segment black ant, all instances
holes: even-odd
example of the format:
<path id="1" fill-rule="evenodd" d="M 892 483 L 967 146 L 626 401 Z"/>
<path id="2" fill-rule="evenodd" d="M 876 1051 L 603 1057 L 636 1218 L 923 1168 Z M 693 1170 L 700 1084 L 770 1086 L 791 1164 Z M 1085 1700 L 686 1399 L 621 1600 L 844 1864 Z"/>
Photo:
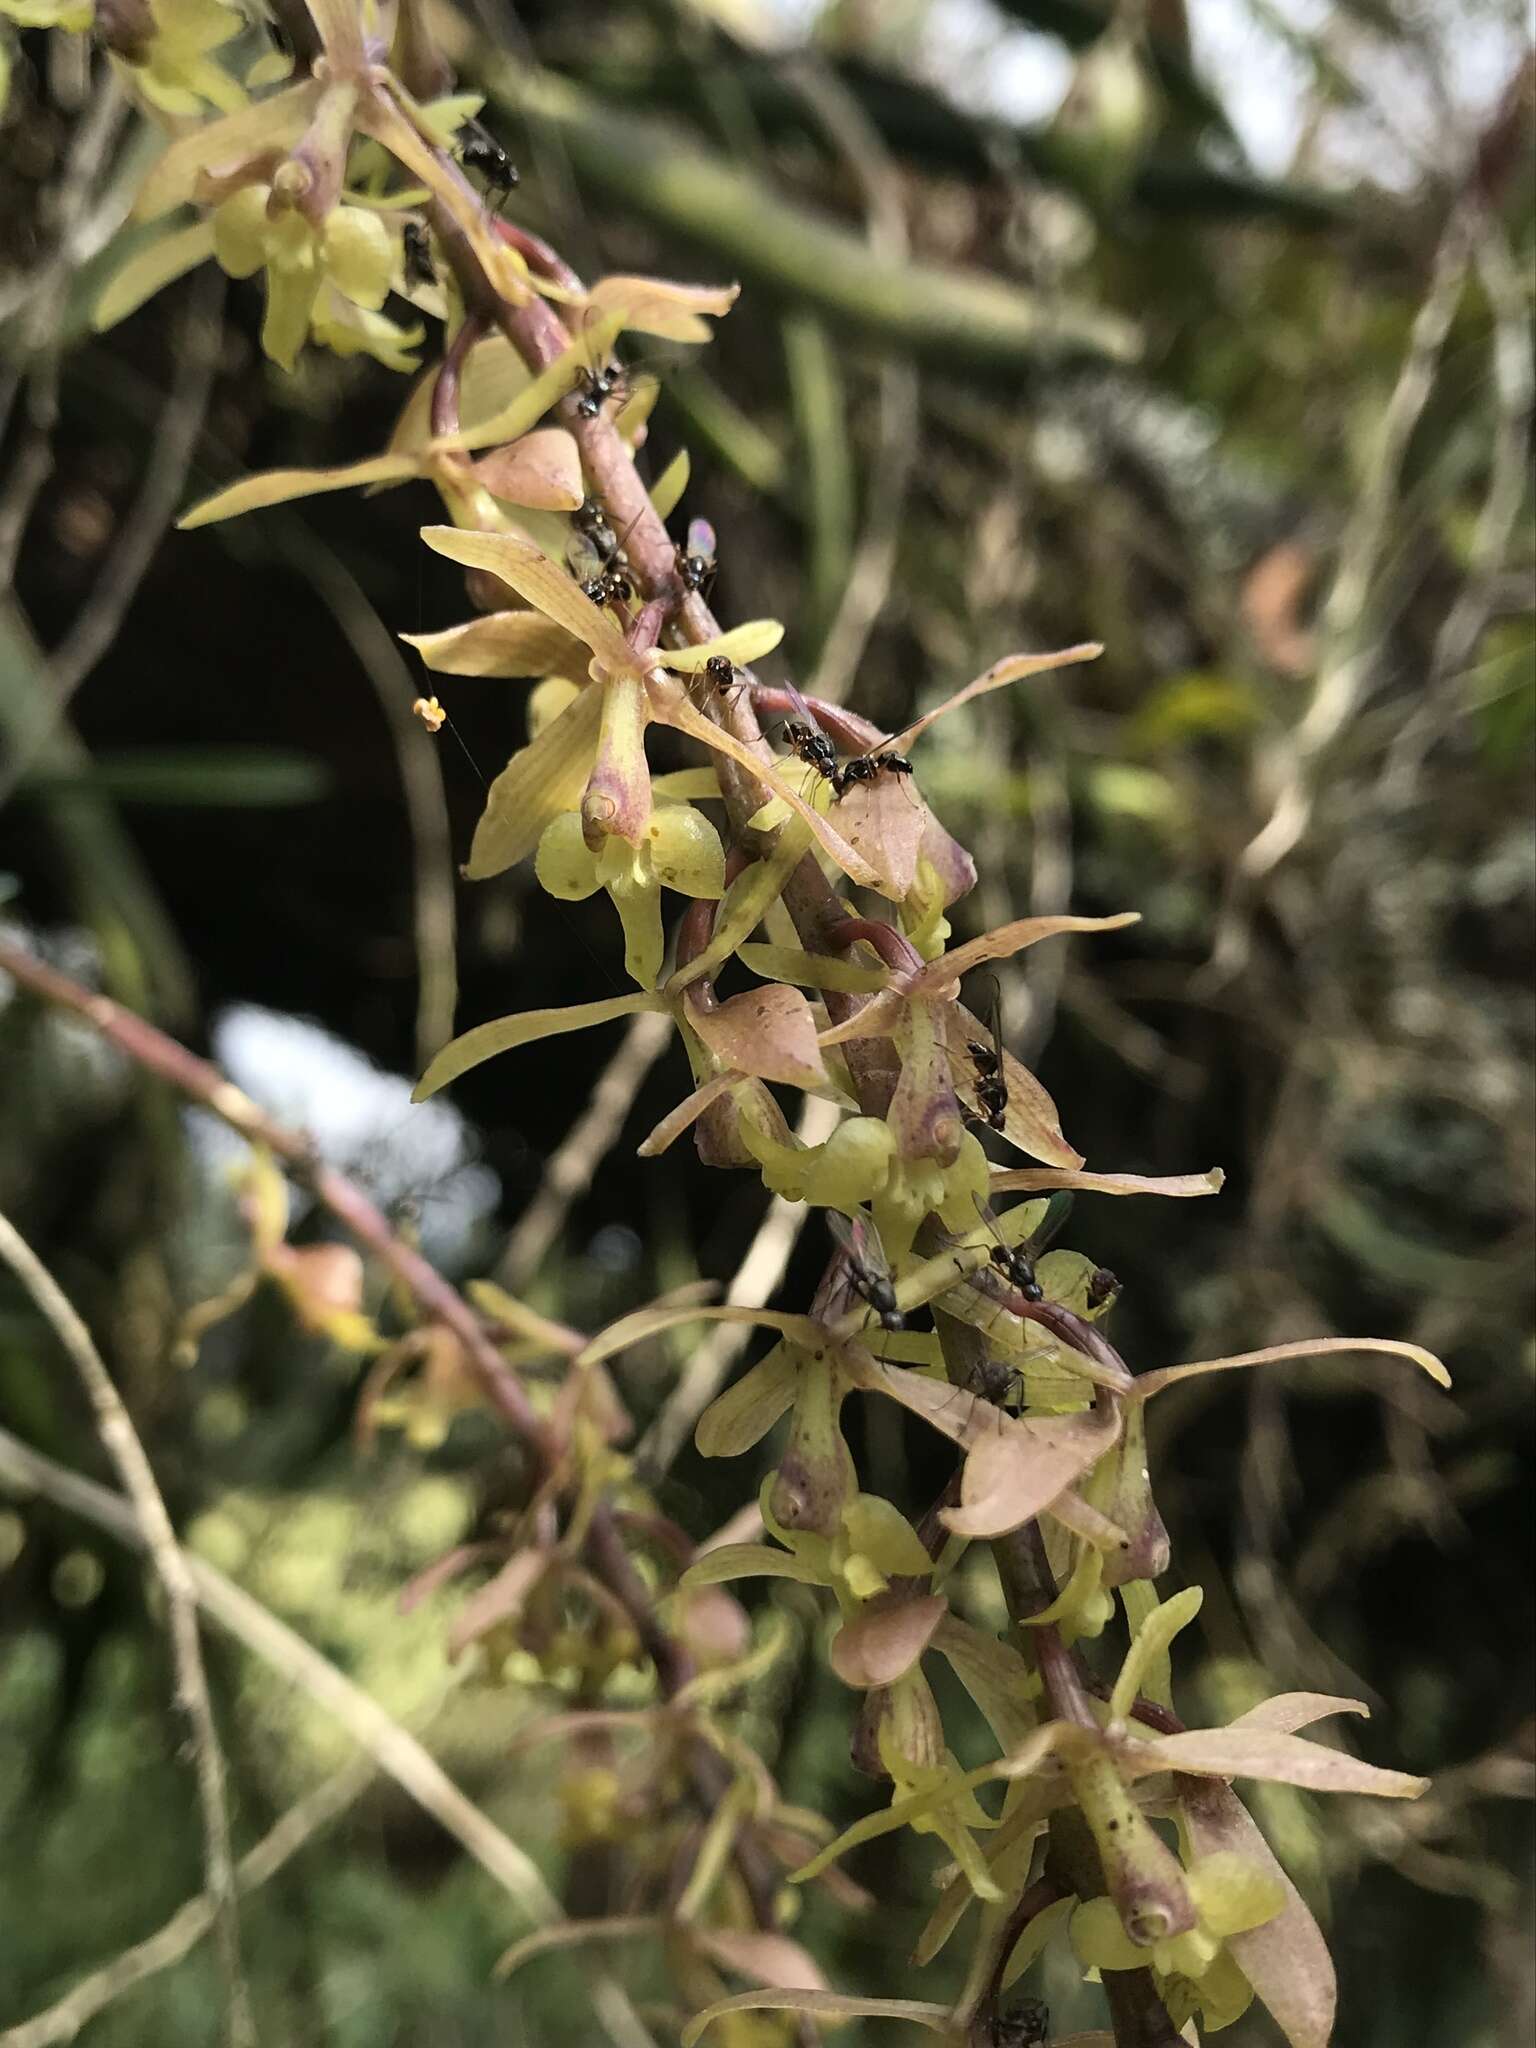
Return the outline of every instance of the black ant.
<path id="1" fill-rule="evenodd" d="M 403 231 L 403 273 L 408 286 L 429 287 L 437 282 L 437 275 L 432 255 L 430 237 L 425 227 L 417 221 L 407 221 Z"/>
<path id="2" fill-rule="evenodd" d="M 725 656 L 717 654 L 708 657 L 704 665 L 704 673 L 709 683 L 722 695 L 734 687 L 735 669 L 731 661 Z"/>
<path id="3" fill-rule="evenodd" d="M 997 1132 L 1005 1128 L 1008 1099 L 999 1024 L 999 991 L 995 976 L 991 983 L 992 992 L 989 1015 L 991 1043 L 968 1039 L 966 1046 L 975 1070 L 975 1092 L 984 1123 Z"/>
<path id="4" fill-rule="evenodd" d="M 465 168 L 475 170 L 487 180 L 487 205 L 496 213 L 519 182 L 519 173 L 505 150 L 479 122 L 471 122 L 462 133 L 459 142 L 459 158 Z M 495 193 L 496 204 L 490 207 L 490 196 Z"/>
<path id="5" fill-rule="evenodd" d="M 905 1329 L 905 1318 L 899 1307 L 888 1263 L 872 1222 L 860 1213 L 849 1220 L 839 1210 L 824 1211 L 828 1229 L 842 1252 L 851 1286 L 874 1312 L 882 1328 L 890 1333 Z"/>
<path id="6" fill-rule="evenodd" d="M 605 570 L 600 574 L 583 580 L 580 587 L 589 601 L 601 608 L 620 603 L 630 603 L 634 594 L 633 585 L 623 571 Z"/>
<path id="7" fill-rule="evenodd" d="M 611 362 L 596 370 L 583 366 L 578 373 L 582 394 L 575 402 L 576 417 L 585 420 L 595 419 L 600 415 L 606 402 L 620 390 L 623 382 L 623 369 L 617 362 Z"/>

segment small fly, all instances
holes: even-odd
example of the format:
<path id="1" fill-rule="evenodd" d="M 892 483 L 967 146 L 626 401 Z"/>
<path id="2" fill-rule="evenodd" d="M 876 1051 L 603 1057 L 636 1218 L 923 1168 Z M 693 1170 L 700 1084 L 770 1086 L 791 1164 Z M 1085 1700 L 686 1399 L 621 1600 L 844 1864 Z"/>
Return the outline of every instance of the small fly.
<path id="1" fill-rule="evenodd" d="M 572 526 L 589 544 L 605 568 L 621 551 L 621 542 L 608 522 L 605 509 L 600 500 L 588 496 L 571 516 Z"/>
<path id="2" fill-rule="evenodd" d="M 1011 1244 L 1003 1236 L 995 1213 L 980 1197 L 976 1198 L 977 1211 L 993 1240 L 989 1253 L 989 1262 L 999 1275 L 1028 1302 L 1037 1303 L 1045 1298 L 1033 1263 L 1054 1239 L 1064 1225 L 1072 1207 L 1072 1195 L 1066 1191 L 1052 1197 L 1039 1224 L 1029 1238 L 1020 1244 Z"/>
<path id="3" fill-rule="evenodd" d="M 975 1070 L 975 1091 L 984 1123 L 995 1132 L 1005 1129 L 1008 1096 L 1000 1029 L 1000 993 L 996 977 L 991 977 L 991 996 L 988 1013 L 990 1042 L 968 1040 L 966 1046 Z"/>
<path id="4" fill-rule="evenodd" d="M 992 2025 L 991 2036 L 997 2048 L 1044 2048 L 1050 2033 L 1049 2009 L 1042 2001 L 1028 1998 L 1019 2002 L 1006 2014 L 998 2015 Z"/>
<path id="5" fill-rule="evenodd" d="M 634 586 L 628 574 L 611 558 L 606 564 L 590 538 L 580 532 L 572 539 L 568 552 L 568 560 L 584 596 L 600 609 L 630 602 L 634 595 Z"/>
<path id="6" fill-rule="evenodd" d="M 806 701 L 793 683 L 786 681 L 785 688 L 799 715 L 795 718 L 785 721 L 783 729 L 785 740 L 799 759 L 837 789 L 839 772 L 835 748 L 820 727 Z"/>
<path id="7" fill-rule="evenodd" d="M 850 1218 L 837 1210 L 824 1210 L 828 1230 L 841 1251 L 851 1287 L 874 1312 L 882 1328 L 890 1333 L 905 1329 L 905 1318 L 899 1307 L 890 1268 L 873 1222 L 860 1211 Z"/>
<path id="8" fill-rule="evenodd" d="M 407 221 L 403 231 L 403 274 L 408 285 L 415 287 L 429 287 L 436 283 L 437 278 L 428 231 L 419 221 Z"/>
<path id="9" fill-rule="evenodd" d="M 708 521 L 695 518 L 689 525 L 686 544 L 676 552 L 676 571 L 685 591 L 705 595 L 714 582 L 717 571 L 715 531 Z"/>
<path id="10" fill-rule="evenodd" d="M 504 148 L 479 120 L 470 120 L 460 132 L 458 153 L 461 162 L 466 169 L 475 171 L 485 179 L 487 207 L 496 214 L 519 182 L 519 174 Z M 495 194 L 495 204 L 490 203 Z"/>

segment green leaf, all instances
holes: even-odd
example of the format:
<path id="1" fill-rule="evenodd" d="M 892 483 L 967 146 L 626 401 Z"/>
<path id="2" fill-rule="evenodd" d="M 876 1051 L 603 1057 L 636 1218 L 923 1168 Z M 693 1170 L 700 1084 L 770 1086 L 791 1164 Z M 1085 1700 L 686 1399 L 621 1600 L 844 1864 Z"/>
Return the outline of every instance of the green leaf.
<path id="1" fill-rule="evenodd" d="M 263 808 L 310 803 L 327 795 L 334 781 L 329 766 L 317 757 L 278 748 L 183 748 L 114 750 L 100 754 L 78 775 L 29 777 L 28 788 L 51 793 L 90 789 L 122 802 L 197 808 Z"/>

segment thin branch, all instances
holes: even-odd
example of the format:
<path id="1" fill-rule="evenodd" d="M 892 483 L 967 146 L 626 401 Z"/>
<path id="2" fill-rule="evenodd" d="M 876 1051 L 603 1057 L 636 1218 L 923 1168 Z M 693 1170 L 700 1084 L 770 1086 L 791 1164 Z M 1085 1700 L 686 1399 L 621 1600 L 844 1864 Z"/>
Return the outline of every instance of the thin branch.
<path id="1" fill-rule="evenodd" d="M 61 177 L 46 198 L 44 209 L 54 245 L 47 267 L 37 278 L 15 353 L 28 373 L 29 417 L 25 439 L 0 508 L 0 589 L 10 588 L 20 547 L 36 499 L 52 469 L 51 437 L 57 414 L 58 369 L 57 328 L 73 272 L 71 237 L 128 113 L 128 100 L 115 72 L 109 68 L 104 74 L 91 106 L 81 121 Z"/>
<path id="2" fill-rule="evenodd" d="M 256 1599 L 202 1558 L 179 1552 L 197 1600 L 209 1617 L 329 1714 L 385 1774 L 430 1814 L 538 1925 L 561 1917 L 561 1908 L 529 1856 L 459 1790 L 421 1743 L 320 1653 Z M 36 1492 L 125 1543 L 142 1548 L 145 1535 L 124 1499 L 46 1458 L 0 1428 L 0 1481 L 23 1493 Z M 593 1984 L 593 2001 L 611 2037 L 624 2048 L 655 2048 L 618 1987 L 605 1980 Z"/>
<path id="3" fill-rule="evenodd" d="M 491 1405 L 511 1427 L 542 1476 L 552 1477 L 563 1467 L 564 1446 L 556 1431 L 536 1413 L 520 1380 L 503 1360 L 483 1322 L 460 1293 L 415 1248 L 398 1238 L 379 1209 L 343 1175 L 319 1161 L 310 1138 L 277 1123 L 211 1065 L 124 1007 L 88 990 L 17 946 L 0 941 L 0 969 L 46 1000 L 80 1015 L 136 1062 L 282 1161 L 359 1243 L 367 1247 L 397 1278 L 423 1314 L 456 1336 Z M 668 1697 L 674 1696 L 693 1674 L 693 1660 L 657 1618 L 652 1591 L 626 1550 L 607 1501 L 590 1511 L 584 1545 L 587 1562 L 622 1603 Z M 754 1836 L 744 1830 L 735 1856 L 761 1925 L 774 1928 L 775 1874 Z M 712 1811 L 732 1782 L 730 1768 L 706 1740 L 698 1741 L 689 1756 L 690 1775 L 702 1810 Z M 546 1322 L 549 1335 L 574 1355 L 584 1344 L 579 1334 Z"/>
<path id="4" fill-rule="evenodd" d="M 126 1949 L 83 1979 L 48 2009 L 0 2034 L 0 2048 L 54 2048 L 54 2044 L 72 2041 L 89 2021 L 143 1982 L 181 1962 L 214 1927 L 218 1906 L 208 1893 L 190 1899 L 154 1934 Z M 242 1896 L 262 1887 L 326 1827 L 339 1817 L 376 1778 L 379 1769 L 371 1757 L 364 1757 L 331 1774 L 288 1809 L 236 1866 L 235 1883 Z"/>
<path id="5" fill-rule="evenodd" d="M 106 564 L 63 642 L 50 653 L 36 725 L 28 744 L 15 748 L 0 784 L 0 804 L 16 789 L 44 749 L 75 694 L 114 641 L 181 498 L 212 389 L 222 341 L 223 273 L 211 266 L 196 281 L 188 298 L 171 388 L 151 436 L 149 455 L 139 492 L 119 524 Z"/>
<path id="6" fill-rule="evenodd" d="M 239 1925 L 226 1795 L 226 1777 L 199 1640 L 196 1593 L 155 1476 L 127 1410 L 83 1321 L 40 1260 L 6 1217 L 0 1213 L 0 1257 L 11 1268 L 73 1364 L 87 1396 L 101 1441 L 120 1476 L 140 1542 L 165 1593 L 177 1701 L 188 1721 L 203 1825 L 205 1888 L 213 1903 L 227 2000 L 227 2037 L 233 2048 L 255 2048 L 255 2025 L 241 1963 Z"/>
<path id="7" fill-rule="evenodd" d="M 1392 748 L 1386 780 L 1397 783 L 1401 802 L 1408 799 L 1424 756 L 1464 700 L 1456 687 L 1491 617 L 1510 542 L 1529 485 L 1529 438 L 1536 387 L 1531 364 L 1533 335 L 1524 282 L 1513 261 L 1507 237 L 1496 217 L 1485 220 L 1475 262 L 1493 317 L 1492 357 L 1497 405 L 1488 485 L 1472 543 L 1465 581 L 1436 638 L 1422 700 Z"/>
<path id="8" fill-rule="evenodd" d="M 701 1413 L 715 1395 L 754 1333 L 749 1326 L 722 1324 L 696 1348 L 681 1377 L 633 1453 L 639 1472 L 656 1478 L 669 1468 Z M 809 1216 L 805 1204 L 774 1196 L 724 1297 L 735 1306 L 762 1307 L 781 1284 L 791 1253 Z M 797 1142 L 809 1146 L 824 1142 L 838 1121 L 838 1108 L 824 1098 L 807 1096 L 796 1131 Z"/>
<path id="9" fill-rule="evenodd" d="M 878 444 L 867 490 L 865 518 L 835 614 L 826 632 L 811 688 L 812 693 L 838 702 L 847 692 L 889 595 L 917 445 L 920 387 L 915 364 L 899 353 L 883 353 L 878 373 Z M 811 112 L 833 148 L 842 156 L 860 189 L 866 212 L 866 242 L 873 255 L 896 269 L 910 261 L 910 242 L 900 177 L 880 135 L 857 100 L 827 66 L 802 59 L 784 66 L 780 75 Z"/>
<path id="10" fill-rule="evenodd" d="M 516 1292 L 536 1271 L 558 1235 L 574 1203 L 586 1192 L 603 1158 L 614 1145 L 646 1075 L 670 1042 L 674 1027 L 670 1015 L 643 1011 L 632 1019 L 620 1045 L 597 1079 L 585 1108 L 546 1163 L 540 1185 L 509 1236 L 497 1268 L 496 1279 Z"/>
<path id="11" fill-rule="evenodd" d="M 1223 913 L 1208 974 L 1224 978 L 1237 971 L 1247 948 L 1245 906 L 1253 889 L 1300 841 L 1310 822 L 1316 765 L 1354 715 L 1367 685 L 1372 592 L 1393 513 L 1402 463 L 1411 437 L 1432 391 L 1441 350 L 1463 293 L 1477 226 L 1476 209 L 1464 202 L 1452 215 L 1438 245 L 1431 280 L 1413 324 L 1408 348 L 1376 434 L 1374 448 L 1340 549 L 1337 569 L 1323 608 L 1317 673 L 1310 702 L 1301 721 L 1278 748 L 1271 769 L 1273 789 L 1268 820 L 1243 850 L 1234 879 L 1233 898 Z"/>
<path id="12" fill-rule="evenodd" d="M 413 898 L 418 987 L 415 1033 L 417 1063 L 422 1069 L 452 1035 L 457 996 L 456 923 L 451 827 L 437 743 L 409 708 L 417 692 L 407 663 L 358 582 L 335 553 L 308 534 L 288 551 L 291 561 L 327 605 L 373 685 L 389 727 L 405 801 L 413 853 Z"/>

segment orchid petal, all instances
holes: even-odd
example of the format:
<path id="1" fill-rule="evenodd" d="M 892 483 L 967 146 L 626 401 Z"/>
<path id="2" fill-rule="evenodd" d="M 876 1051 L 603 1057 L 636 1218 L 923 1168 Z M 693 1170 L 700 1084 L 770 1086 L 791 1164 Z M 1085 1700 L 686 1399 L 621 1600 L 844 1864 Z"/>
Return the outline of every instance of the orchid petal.
<path id="1" fill-rule="evenodd" d="M 535 428 L 512 443 L 494 449 L 473 464 L 476 477 L 494 497 L 519 506 L 556 511 L 575 511 L 583 501 L 584 491 L 580 456 L 574 437 L 564 427 Z"/>
<path id="2" fill-rule="evenodd" d="M 1035 655 L 1014 655 L 999 661 L 961 690 L 902 730 L 897 737 L 908 745 L 937 720 L 949 714 L 975 698 L 1024 678 L 1069 665 L 1096 659 L 1103 649 L 1100 643 L 1082 643 L 1054 653 Z"/>
<path id="3" fill-rule="evenodd" d="M 1081 1416 L 1032 1418 L 1014 1422 L 994 1435 L 983 1434 L 972 1443 L 962 1476 L 961 1502 L 957 1507 L 941 1510 L 941 1519 L 954 1534 L 985 1539 L 1005 1534 L 1035 1518 L 1082 1476 L 1116 1442 L 1122 1422 L 1117 1404 L 1106 1402 Z"/>
<path id="4" fill-rule="evenodd" d="M 529 543 L 510 535 L 468 531 L 451 526 L 423 527 L 421 538 L 437 552 L 467 567 L 483 570 L 505 582 L 528 603 L 590 649 L 610 672 L 633 672 L 637 662 L 615 621 L 586 598 L 573 576 Z"/>
<path id="5" fill-rule="evenodd" d="M 583 644 L 535 610 L 498 611 L 434 633 L 400 634 L 400 638 L 419 652 L 426 666 L 439 673 L 473 677 L 534 676 L 561 675 L 578 680 L 584 677 L 589 656 Z"/>
<path id="6" fill-rule="evenodd" d="M 530 853 L 554 818 L 577 807 L 591 770 L 600 727 L 603 691 L 588 687 L 526 746 L 516 751 L 492 784 L 474 835 L 464 872 L 466 879 L 479 880 L 498 874 Z"/>
<path id="7" fill-rule="evenodd" d="M 827 1583 L 826 1572 L 818 1569 L 794 1552 L 764 1544 L 742 1543 L 720 1545 L 689 1565 L 678 1584 L 689 1589 L 735 1582 L 748 1577 L 782 1578 L 809 1585 L 823 1586 Z"/>
<path id="8" fill-rule="evenodd" d="M 318 470 L 296 469 L 261 472 L 229 485 L 197 503 L 177 521 L 178 530 L 190 530 L 248 512 L 310 496 L 368 485 L 397 484 L 419 475 L 421 464 L 413 457 L 401 454 L 375 457 L 356 463 Z"/>
<path id="9" fill-rule="evenodd" d="M 495 1054 L 548 1036 L 584 1029 L 643 1011 L 665 1011 L 667 1006 L 658 996 L 641 992 L 563 1008 L 531 1010 L 506 1016 L 475 1028 L 454 1039 L 435 1056 L 413 1091 L 412 1102 L 421 1102 L 448 1083 Z"/>
<path id="10" fill-rule="evenodd" d="M 1218 1167 L 1205 1172 L 1160 1177 L 1121 1173 L 1104 1174 L 1077 1170 L 1033 1168 L 1004 1170 L 992 1173 L 989 1186 L 995 1193 L 1016 1192 L 1040 1193 L 1062 1189 L 1118 1196 L 1155 1195 L 1176 1198 L 1192 1198 L 1219 1193 L 1224 1185 L 1225 1171 Z"/>
<path id="11" fill-rule="evenodd" d="M 1132 1398 L 1147 1400 L 1171 1384 L 1205 1374 L 1245 1368 L 1297 1358 L 1344 1354 L 1384 1354 L 1402 1357 L 1419 1366 L 1441 1387 L 1450 1387 L 1450 1376 L 1438 1357 L 1418 1345 L 1396 1340 L 1360 1338 L 1322 1338 L 1278 1344 L 1251 1352 L 1151 1371 L 1136 1378 Z"/>
<path id="12" fill-rule="evenodd" d="M 664 667 L 680 673 L 700 673 L 713 657 L 724 656 L 737 666 L 744 667 L 761 659 L 778 647 L 784 636 L 784 627 L 780 621 L 764 618 L 743 623 L 707 642 L 685 648 L 665 650 L 658 657 Z"/>
<path id="13" fill-rule="evenodd" d="M 615 1322 L 593 1339 L 574 1361 L 578 1367 L 589 1367 L 652 1336 L 685 1323 L 703 1321 L 772 1328 L 809 1350 L 815 1350 L 825 1334 L 809 1317 L 745 1306 L 700 1304 L 692 1301 L 643 1308 Z"/>
<path id="14" fill-rule="evenodd" d="M 780 2010 L 804 2013 L 828 2019 L 847 2018 L 885 2018 L 923 2027 L 942 2035 L 951 2032 L 951 2010 L 946 2006 L 909 2000 L 858 1997 L 817 1990 L 764 1989 L 741 1993 L 716 2002 L 694 2017 L 680 2036 L 680 2048 L 694 2048 L 715 2019 L 732 2013 L 760 2010 Z"/>
<path id="15" fill-rule="evenodd" d="M 695 1427 L 694 1442 L 702 1457 L 736 1456 L 757 1444 L 779 1420 L 793 1402 L 798 1384 L 799 1362 L 793 1350 L 781 1341 L 703 1411 Z"/>
<path id="16" fill-rule="evenodd" d="M 817 1043 L 814 1014 L 801 991 L 777 983 L 758 986 L 708 1008 L 688 1003 L 688 1023 L 715 1060 L 735 1070 L 806 1090 L 830 1085 Z"/>

